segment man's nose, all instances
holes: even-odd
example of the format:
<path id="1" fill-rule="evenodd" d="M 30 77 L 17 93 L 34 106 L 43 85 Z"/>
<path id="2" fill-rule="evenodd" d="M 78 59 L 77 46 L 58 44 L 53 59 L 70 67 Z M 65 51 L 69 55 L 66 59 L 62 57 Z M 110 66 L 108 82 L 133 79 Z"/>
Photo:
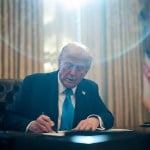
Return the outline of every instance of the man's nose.
<path id="1" fill-rule="evenodd" d="M 72 66 L 72 68 L 70 70 L 70 74 L 74 75 L 75 73 L 76 75 L 77 70 L 76 66 Z"/>

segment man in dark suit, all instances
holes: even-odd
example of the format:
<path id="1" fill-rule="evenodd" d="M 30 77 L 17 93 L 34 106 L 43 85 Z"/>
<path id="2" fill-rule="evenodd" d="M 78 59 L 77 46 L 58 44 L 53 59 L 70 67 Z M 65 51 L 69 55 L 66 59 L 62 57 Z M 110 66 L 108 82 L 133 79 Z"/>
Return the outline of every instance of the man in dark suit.
<path id="1" fill-rule="evenodd" d="M 87 47 L 81 44 L 73 42 L 68 44 L 63 47 L 61 53 L 59 57 L 59 70 L 51 73 L 43 73 L 35 74 L 27 76 L 24 80 L 21 88 L 13 104 L 9 106 L 5 116 L 4 123 L 4 128 L 7 130 L 11 130 L 31 132 L 37 133 L 44 132 L 52 132 L 55 130 L 64 130 L 61 127 L 62 123 L 63 109 L 65 96 L 64 91 L 67 89 L 71 89 L 73 94 L 70 94 L 70 98 L 72 105 L 73 109 L 73 121 L 71 125 L 71 129 L 76 130 L 90 130 L 94 131 L 98 128 L 107 129 L 111 128 L 113 125 L 114 119 L 112 114 L 104 104 L 99 96 L 98 87 L 96 83 L 90 80 L 84 78 L 91 66 L 92 58 L 89 53 Z M 68 118 L 65 118 L 65 122 L 69 121 L 70 112 L 68 112 Z"/>

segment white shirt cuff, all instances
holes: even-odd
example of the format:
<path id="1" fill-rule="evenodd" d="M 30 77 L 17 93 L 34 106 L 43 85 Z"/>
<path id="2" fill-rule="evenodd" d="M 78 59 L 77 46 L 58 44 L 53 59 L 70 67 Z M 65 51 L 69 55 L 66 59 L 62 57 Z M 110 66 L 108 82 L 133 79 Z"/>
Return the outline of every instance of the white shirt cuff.
<path id="1" fill-rule="evenodd" d="M 28 131 L 29 128 L 32 123 L 33 122 L 35 121 L 31 121 L 27 126 L 25 132 L 26 134 L 29 130 Z"/>
<path id="2" fill-rule="evenodd" d="M 91 115 L 90 115 L 86 118 L 95 117 L 99 120 L 99 127 L 100 129 L 105 130 L 105 128 L 102 120 L 100 116 L 98 115 L 93 114 Z"/>

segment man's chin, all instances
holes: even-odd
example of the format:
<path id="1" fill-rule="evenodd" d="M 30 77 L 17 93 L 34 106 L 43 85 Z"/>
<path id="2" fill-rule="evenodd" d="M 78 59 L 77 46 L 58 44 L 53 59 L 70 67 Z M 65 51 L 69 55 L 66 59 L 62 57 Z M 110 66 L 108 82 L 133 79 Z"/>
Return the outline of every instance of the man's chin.
<path id="1" fill-rule="evenodd" d="M 73 88 L 77 85 L 75 83 L 67 82 L 65 82 L 64 85 L 66 88 Z"/>

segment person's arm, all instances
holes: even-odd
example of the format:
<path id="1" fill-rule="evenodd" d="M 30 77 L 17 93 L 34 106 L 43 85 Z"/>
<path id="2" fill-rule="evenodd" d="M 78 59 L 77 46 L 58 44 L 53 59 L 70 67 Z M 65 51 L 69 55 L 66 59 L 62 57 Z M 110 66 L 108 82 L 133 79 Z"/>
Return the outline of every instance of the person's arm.
<path id="1" fill-rule="evenodd" d="M 102 120 L 100 116 L 93 114 L 91 115 L 89 115 L 88 118 L 94 118 L 98 119 L 99 123 L 98 129 L 99 127 L 101 130 L 105 130 L 105 128 Z"/>
<path id="2" fill-rule="evenodd" d="M 84 90 L 86 91 L 86 96 L 85 94 L 84 98 L 86 105 L 86 109 L 85 107 L 86 113 L 82 113 L 85 114 L 88 116 L 84 116 L 86 119 L 80 121 L 75 128 L 77 130 L 96 130 L 97 128 L 101 128 L 102 130 L 111 128 L 112 127 L 114 122 L 114 118 L 112 114 L 105 105 L 100 96 L 99 95 L 98 85 L 95 82 L 84 80 L 84 82 L 83 84 L 87 86 L 84 86 Z"/>
<path id="3" fill-rule="evenodd" d="M 104 128 L 107 129 L 112 128 L 114 122 L 114 118 L 112 114 L 105 104 L 104 103 L 102 99 L 99 94 L 99 89 L 97 84 L 95 84 L 97 83 L 93 84 L 93 89 L 92 87 L 93 91 L 91 92 L 94 92 L 90 95 L 92 95 L 91 97 L 92 101 L 91 99 L 91 104 L 93 108 L 93 113 L 91 113 L 100 117 L 100 123 L 101 123 L 103 124 L 99 124 Z"/>
<path id="4" fill-rule="evenodd" d="M 17 113 L 10 110 L 6 110 L 3 120 L 3 129 L 6 130 L 16 131 L 25 132 L 27 126 L 32 120 L 22 116 L 22 115 L 17 114 Z"/>
<path id="5" fill-rule="evenodd" d="M 54 132 L 52 127 L 54 126 L 54 122 L 47 116 L 43 114 L 41 115 L 35 120 L 30 122 L 26 128 L 26 132 L 38 133 L 47 132 Z"/>

